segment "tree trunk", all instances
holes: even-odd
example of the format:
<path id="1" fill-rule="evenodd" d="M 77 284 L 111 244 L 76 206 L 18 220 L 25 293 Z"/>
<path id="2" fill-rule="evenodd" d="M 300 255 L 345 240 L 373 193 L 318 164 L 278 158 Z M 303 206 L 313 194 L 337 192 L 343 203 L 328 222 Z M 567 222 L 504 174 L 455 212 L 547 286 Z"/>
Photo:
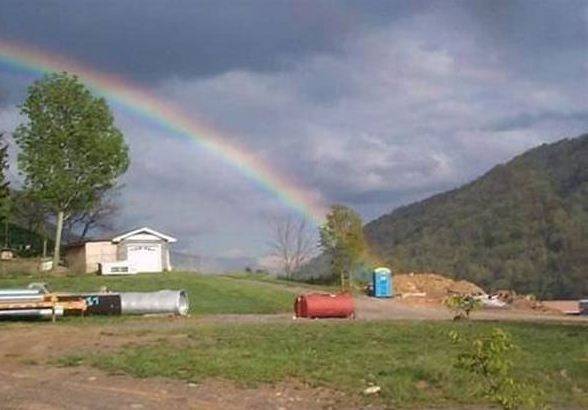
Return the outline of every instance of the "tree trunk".
<path id="1" fill-rule="evenodd" d="M 47 244 L 48 240 L 45 234 L 44 236 L 43 234 L 42 256 L 44 258 L 48 257 L 47 256 Z"/>
<path id="2" fill-rule="evenodd" d="M 60 251 L 62 231 L 63 228 L 64 212 L 60 210 L 57 214 L 57 222 L 55 238 L 55 242 L 53 258 L 53 264 L 52 269 L 55 270 L 58 268 L 60 257 Z"/>
<path id="3" fill-rule="evenodd" d="M 347 274 L 347 290 L 350 292 L 352 292 L 353 288 L 352 289 L 353 284 L 352 279 L 352 269 L 349 269 L 349 270 Z"/>
<path id="4" fill-rule="evenodd" d="M 80 240 L 86 239 L 85 238 L 90 228 L 91 224 L 91 222 L 86 222 L 84 225 L 80 238 Z"/>

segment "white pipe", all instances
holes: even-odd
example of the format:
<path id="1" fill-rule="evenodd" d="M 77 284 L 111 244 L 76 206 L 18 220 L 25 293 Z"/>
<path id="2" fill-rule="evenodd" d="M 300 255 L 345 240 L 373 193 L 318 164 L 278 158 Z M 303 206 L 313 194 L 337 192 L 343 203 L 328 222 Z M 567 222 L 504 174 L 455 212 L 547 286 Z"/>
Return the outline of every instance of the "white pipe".
<path id="1" fill-rule="evenodd" d="M 54 313 L 56 316 L 63 316 L 63 309 L 55 309 L 55 313 L 50 309 L 45 308 L 43 309 L 26 309 L 4 310 L 0 310 L 0 317 L 44 317 L 42 318 L 52 317 Z"/>
<path id="2" fill-rule="evenodd" d="M 36 302 L 45 300 L 43 295 L 0 295 L 0 303 L 3 302 L 11 302 L 15 301 L 24 302 Z"/>
<path id="3" fill-rule="evenodd" d="M 121 303 L 121 314 L 166 314 L 187 315 L 189 310 L 189 300 L 186 292 L 182 290 L 180 291 L 163 290 L 155 292 L 128 292 L 120 293 Z"/>
<path id="4" fill-rule="evenodd" d="M 42 294 L 42 291 L 39 289 L 0 289 L 0 296 L 21 295 L 37 295 Z"/>

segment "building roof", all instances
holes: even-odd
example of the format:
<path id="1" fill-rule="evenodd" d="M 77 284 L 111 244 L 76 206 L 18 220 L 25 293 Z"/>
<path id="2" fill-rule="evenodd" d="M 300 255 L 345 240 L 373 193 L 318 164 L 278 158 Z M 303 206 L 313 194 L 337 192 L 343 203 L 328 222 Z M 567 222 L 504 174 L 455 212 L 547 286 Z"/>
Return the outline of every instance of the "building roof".
<path id="1" fill-rule="evenodd" d="M 107 238 L 90 238 L 80 241 L 74 242 L 63 245 L 65 249 L 74 248 L 78 247 L 85 246 L 85 244 L 90 243 L 111 242 L 111 239 Z"/>
<path id="2" fill-rule="evenodd" d="M 168 235 L 159 232 L 147 227 L 141 227 L 143 228 L 136 229 L 112 238 L 112 242 L 116 243 L 138 234 L 142 233 L 146 233 L 160 238 L 168 242 L 172 243 L 177 241 L 177 239 Z"/>

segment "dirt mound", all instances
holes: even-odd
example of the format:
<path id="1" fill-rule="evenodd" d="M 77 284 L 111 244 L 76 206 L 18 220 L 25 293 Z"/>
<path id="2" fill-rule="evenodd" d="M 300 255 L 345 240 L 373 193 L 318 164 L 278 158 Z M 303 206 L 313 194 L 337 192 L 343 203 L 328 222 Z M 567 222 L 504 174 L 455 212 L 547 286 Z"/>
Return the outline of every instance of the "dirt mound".
<path id="1" fill-rule="evenodd" d="M 473 283 L 463 280 L 458 281 L 433 273 L 410 273 L 408 274 L 398 274 L 394 275 L 394 287 L 395 293 L 407 296 L 413 295 L 416 296 L 424 296 L 430 298 L 444 298 L 452 294 L 477 295 L 484 295 L 485 291 Z"/>
<path id="2" fill-rule="evenodd" d="M 498 290 L 492 295 L 494 296 L 502 301 L 512 308 L 522 310 L 530 310 L 539 311 L 547 313 L 561 313 L 557 310 L 545 305 L 532 295 L 517 294 L 514 290 Z"/>

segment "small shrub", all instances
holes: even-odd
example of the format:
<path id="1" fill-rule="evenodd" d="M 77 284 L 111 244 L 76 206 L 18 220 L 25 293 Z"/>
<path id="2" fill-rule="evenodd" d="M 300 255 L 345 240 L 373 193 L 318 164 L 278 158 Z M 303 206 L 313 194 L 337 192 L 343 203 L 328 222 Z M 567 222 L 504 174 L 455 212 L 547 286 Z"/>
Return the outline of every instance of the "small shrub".
<path id="1" fill-rule="evenodd" d="M 488 336 L 474 338 L 473 340 L 465 340 L 455 331 L 450 332 L 450 337 L 453 343 L 459 345 L 461 349 L 455 364 L 456 368 L 472 374 L 481 382 L 483 391 L 486 397 L 506 410 L 516 409 L 522 406 L 534 408 L 541 408 L 538 398 L 541 391 L 525 383 L 525 386 L 514 378 L 512 371 L 514 364 L 510 358 L 511 353 L 518 348 L 512 341 L 511 336 L 506 332 L 500 329 L 496 329 Z"/>
<path id="2" fill-rule="evenodd" d="M 444 304 L 455 313 L 454 320 L 468 319 L 471 312 L 480 308 L 482 303 L 477 299 L 472 296 L 466 295 L 453 295 L 444 300 Z"/>

